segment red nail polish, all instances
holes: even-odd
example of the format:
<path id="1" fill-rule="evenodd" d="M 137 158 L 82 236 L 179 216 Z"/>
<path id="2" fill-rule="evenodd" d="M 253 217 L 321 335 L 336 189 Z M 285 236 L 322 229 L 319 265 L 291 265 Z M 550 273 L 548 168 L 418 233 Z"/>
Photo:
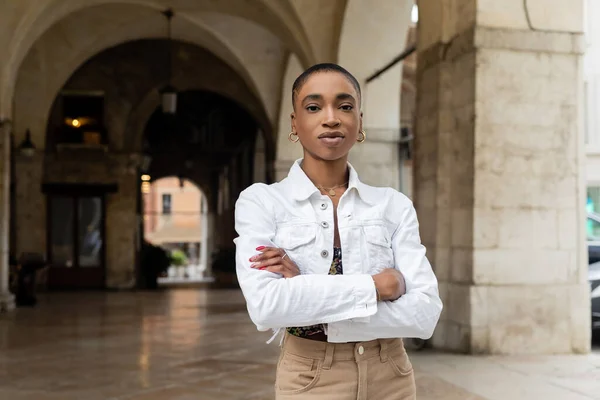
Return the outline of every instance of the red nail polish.
<path id="1" fill-rule="evenodd" d="M 266 266 L 262 266 L 264 267 L 260 267 L 259 270 L 263 270 L 267 268 Z"/>
<path id="2" fill-rule="evenodd" d="M 255 249 L 258 251 L 265 249 L 265 246 L 260 246 Z"/>

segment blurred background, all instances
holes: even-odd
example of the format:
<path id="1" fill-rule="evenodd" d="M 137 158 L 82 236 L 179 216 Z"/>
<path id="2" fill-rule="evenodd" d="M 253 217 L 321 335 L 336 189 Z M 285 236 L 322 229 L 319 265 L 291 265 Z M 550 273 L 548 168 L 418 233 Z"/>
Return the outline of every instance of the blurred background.
<path id="1" fill-rule="evenodd" d="M 421 237 L 439 281 L 444 312 L 430 341 L 406 340 L 415 368 L 420 399 L 529 399 L 539 395 L 551 399 L 600 399 L 600 27 L 600 3 L 595 0 L 370 0 L 5 0 L 0 2 L 0 245 L 0 399 L 271 399 L 278 346 L 264 344 L 270 334 L 257 332 L 249 320 L 235 276 L 233 211 L 239 193 L 254 182 L 273 183 L 285 177 L 292 163 L 302 156 L 301 147 L 289 142 L 292 82 L 304 69 L 318 62 L 337 62 L 356 76 L 362 87 L 366 142 L 354 147 L 349 160 L 368 184 L 397 188 L 413 200 L 420 220 Z"/>

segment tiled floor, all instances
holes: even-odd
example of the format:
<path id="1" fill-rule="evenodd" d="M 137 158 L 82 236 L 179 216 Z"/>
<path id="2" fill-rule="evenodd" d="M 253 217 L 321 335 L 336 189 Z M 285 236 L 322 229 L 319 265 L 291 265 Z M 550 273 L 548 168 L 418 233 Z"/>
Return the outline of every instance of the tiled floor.
<path id="1" fill-rule="evenodd" d="M 155 293 L 71 293 L 44 295 L 38 307 L 0 316 L 0 400 L 103 400 L 107 399 L 150 400 L 272 399 L 273 374 L 278 351 L 277 345 L 266 345 L 267 333 L 258 333 L 248 319 L 242 297 L 238 291 L 209 291 L 189 289 L 180 289 Z M 410 352 L 416 372 L 419 400 L 447 399 L 452 400 L 509 399 L 579 400 L 600 399 L 600 355 L 543 357 L 473 357 L 427 352 Z"/>

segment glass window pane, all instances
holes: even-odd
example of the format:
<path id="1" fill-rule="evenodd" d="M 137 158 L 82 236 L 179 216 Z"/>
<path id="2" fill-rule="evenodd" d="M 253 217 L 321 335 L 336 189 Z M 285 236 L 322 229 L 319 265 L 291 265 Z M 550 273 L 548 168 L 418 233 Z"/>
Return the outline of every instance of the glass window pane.
<path id="1" fill-rule="evenodd" d="M 587 187 L 586 211 L 591 212 L 600 213 L 600 187 Z"/>
<path id="2" fill-rule="evenodd" d="M 66 197 L 52 197 L 50 202 L 51 234 L 51 248 L 52 264 L 58 266 L 73 267 L 74 248 L 73 227 L 74 210 L 73 207 L 73 199 Z"/>
<path id="3" fill-rule="evenodd" d="M 171 194 L 163 194 L 162 197 L 162 213 L 166 215 L 172 214 L 171 213 L 172 205 L 172 201 Z"/>
<path id="4" fill-rule="evenodd" d="M 588 213 L 592 213 L 596 215 L 600 215 L 600 187 L 588 187 L 587 192 L 587 197 L 586 210 Z M 592 218 L 587 218 L 587 232 L 588 240 L 593 241 L 600 241 L 600 224 L 597 220 Z"/>
<path id="5" fill-rule="evenodd" d="M 79 244 L 79 267 L 96 267 L 101 265 L 102 248 L 103 244 L 102 229 L 103 218 L 102 199 L 98 197 L 89 197 L 85 198 L 80 198 L 78 202 L 79 208 L 78 234 Z"/>
<path id="6" fill-rule="evenodd" d="M 600 241 L 600 222 L 597 221 L 591 218 L 588 218 L 588 241 Z"/>

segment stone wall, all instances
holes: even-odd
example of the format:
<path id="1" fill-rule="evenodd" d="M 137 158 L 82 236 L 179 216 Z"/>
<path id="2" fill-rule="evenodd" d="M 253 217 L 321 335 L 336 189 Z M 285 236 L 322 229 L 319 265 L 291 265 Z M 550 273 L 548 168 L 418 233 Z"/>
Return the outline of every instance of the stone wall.
<path id="1" fill-rule="evenodd" d="M 16 157 L 16 180 L 17 200 L 15 205 L 17 222 L 17 254 L 24 252 L 38 252 L 47 256 L 46 224 L 47 220 L 46 194 L 42 193 L 42 184 L 79 184 L 84 185 L 117 184 L 118 192 L 106 194 L 106 225 L 105 229 L 106 271 L 106 287 L 116 289 L 131 288 L 135 285 L 136 245 L 138 236 L 136 207 L 137 191 L 137 156 L 133 154 L 110 154 L 98 149 L 92 150 L 73 149 L 51 154 L 38 153 L 32 157 L 20 155 Z"/>
<path id="2" fill-rule="evenodd" d="M 41 186 L 43 182 L 44 164 L 44 153 L 38 152 L 31 156 L 27 156 L 20 154 L 15 154 L 15 183 L 16 195 L 15 201 L 16 234 L 15 253 L 18 256 L 25 252 L 29 252 L 42 254 L 46 257 L 47 233 L 46 229 L 47 219 L 46 209 L 47 205 L 46 197 L 41 190 Z"/>
<path id="3" fill-rule="evenodd" d="M 11 131 L 11 126 L 9 121 L 4 121 L 0 119 L 0 313 L 12 310 L 14 307 L 14 299 L 9 290 L 9 236 L 10 214 L 10 187 Z"/>
<path id="4" fill-rule="evenodd" d="M 475 353 L 564 353 L 589 351 L 590 341 L 589 291 L 586 281 L 587 264 L 583 231 L 583 166 L 580 112 L 582 79 L 580 73 L 581 35 L 576 31 L 563 33 L 481 26 L 475 23 L 475 15 L 486 16 L 483 20 L 492 21 L 490 3 L 464 0 L 447 5 L 446 13 L 439 14 L 422 2 L 421 23 L 429 27 L 435 23 L 440 28 L 419 36 L 419 50 L 415 198 L 423 238 L 440 283 L 440 291 L 445 307 L 432 341 L 435 347 Z M 564 29 L 562 21 L 556 28 Z"/>
<path id="5" fill-rule="evenodd" d="M 363 143 L 356 143 L 351 151 L 349 157 L 349 161 L 357 171 L 361 181 L 367 184 L 375 186 L 391 187 L 397 189 L 400 187 L 400 172 L 399 147 L 400 128 L 377 129 L 366 126 L 364 128 L 367 138 Z"/>

